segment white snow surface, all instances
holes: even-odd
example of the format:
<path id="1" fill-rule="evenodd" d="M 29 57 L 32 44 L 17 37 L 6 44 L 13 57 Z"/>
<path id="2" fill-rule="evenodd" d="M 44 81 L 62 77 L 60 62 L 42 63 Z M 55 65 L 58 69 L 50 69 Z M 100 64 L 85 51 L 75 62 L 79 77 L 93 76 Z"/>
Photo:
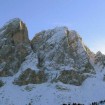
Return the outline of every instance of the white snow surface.
<path id="1" fill-rule="evenodd" d="M 63 105 L 64 102 L 66 104 L 75 102 L 77 103 L 81 103 L 87 105 L 91 104 L 90 103 L 95 101 L 98 102 L 105 99 L 105 83 L 103 80 L 103 75 L 105 74 L 105 70 L 104 70 L 101 72 L 97 71 L 97 73 L 91 77 L 86 80 L 81 86 L 77 86 L 64 84 L 60 82 L 56 83 L 49 83 L 49 82 L 41 84 L 31 84 L 24 86 L 19 87 L 21 86 L 14 85 L 12 84 L 13 78 L 14 77 L 6 77 L 1 79 L 4 81 L 5 81 L 5 85 L 1 88 L 0 89 L 0 105 L 29 105 L 27 104 L 31 103 L 31 105 Z"/>
<path id="2" fill-rule="evenodd" d="M 55 33 L 48 41 L 48 43 L 52 44 L 57 43 L 59 43 L 60 42 L 62 38 L 66 36 L 66 29 L 67 31 L 66 27 L 57 27 L 54 29 Z"/>
<path id="3" fill-rule="evenodd" d="M 36 67 L 37 62 L 38 63 L 37 59 L 37 55 L 36 54 L 32 52 L 31 54 L 26 57 L 26 59 L 22 64 L 19 71 L 23 71 L 27 69 L 27 68 L 31 68 L 31 69 L 36 71 L 36 72 L 40 70 Z"/>

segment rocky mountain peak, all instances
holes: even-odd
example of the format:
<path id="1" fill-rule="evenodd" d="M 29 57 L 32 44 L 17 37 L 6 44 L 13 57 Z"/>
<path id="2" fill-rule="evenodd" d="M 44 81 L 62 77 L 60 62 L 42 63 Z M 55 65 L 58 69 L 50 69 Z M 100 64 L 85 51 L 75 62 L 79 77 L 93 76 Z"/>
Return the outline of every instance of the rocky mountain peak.
<path id="1" fill-rule="evenodd" d="M 13 19 L 6 23 L 0 30 L 0 68 L 1 68 L 0 72 L 0 76 L 3 76 L 12 75 L 17 72 L 21 64 L 27 55 L 31 51 L 30 42 L 28 37 L 28 33 L 26 25 L 18 18 L 14 18 L 16 19 Z"/>
<path id="2" fill-rule="evenodd" d="M 103 55 L 99 50 L 96 54 L 96 56 L 102 56 Z"/>
<path id="3" fill-rule="evenodd" d="M 98 51 L 95 56 L 95 64 L 99 64 L 98 65 L 103 67 L 104 69 L 105 65 L 105 55 L 103 54 L 99 51 Z"/>
<path id="4" fill-rule="evenodd" d="M 61 65 L 65 65 L 64 69 L 66 69 L 65 67 L 68 66 L 72 67 L 76 69 L 82 69 L 80 70 L 84 69 L 85 71 L 85 67 L 86 65 L 92 65 L 89 62 L 89 57 L 86 50 L 85 46 L 82 41 L 82 39 L 78 34 L 76 31 L 70 30 L 68 28 L 64 27 L 59 27 L 45 31 L 43 31 L 35 35 L 35 36 L 31 42 L 34 52 L 36 52 L 37 53 L 39 58 L 42 59 L 46 62 L 43 62 L 45 66 L 46 65 L 48 68 L 48 63 L 47 65 L 46 61 L 49 62 L 50 68 L 53 64 L 53 66 L 56 65 L 55 67 L 60 69 Z M 91 69 L 93 68 L 90 66 L 90 70 Z M 40 57 L 41 55 L 41 58 Z"/>
<path id="5" fill-rule="evenodd" d="M 16 45 L 18 43 L 29 42 L 28 33 L 26 25 L 18 18 L 14 18 L 16 19 L 13 19 L 6 23 L 3 27 L 2 29 L 1 27 L 1 35 L 0 36 L 3 37 L 10 38 Z"/>

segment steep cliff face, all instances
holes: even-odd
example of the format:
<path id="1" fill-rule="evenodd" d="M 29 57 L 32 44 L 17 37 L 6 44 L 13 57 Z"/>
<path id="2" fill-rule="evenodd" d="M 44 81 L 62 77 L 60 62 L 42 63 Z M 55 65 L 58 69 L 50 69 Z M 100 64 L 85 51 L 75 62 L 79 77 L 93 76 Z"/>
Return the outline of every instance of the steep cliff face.
<path id="1" fill-rule="evenodd" d="M 0 76 L 8 76 L 13 75 L 18 72 L 18 70 L 21 64 L 25 59 L 25 57 L 29 54 L 31 50 L 30 43 L 28 36 L 28 32 L 26 27 L 25 25 L 20 19 L 16 18 L 11 20 L 3 26 L 0 30 Z"/>
<path id="2" fill-rule="evenodd" d="M 31 40 L 32 47 L 34 51 L 37 55 L 38 60 L 38 64 L 37 64 L 39 68 L 45 68 L 51 70 L 58 70 L 61 74 L 62 76 L 62 72 L 60 71 L 67 70 L 69 71 L 72 70 L 76 71 L 71 74 L 74 75 L 77 73 L 79 76 L 80 74 L 78 73 L 89 73 L 94 72 L 94 68 L 91 63 L 90 60 L 90 50 L 86 47 L 82 41 L 82 39 L 78 34 L 76 31 L 70 30 L 69 31 L 67 27 L 57 27 L 57 28 L 45 31 L 39 32 L 41 33 L 36 34 L 32 41 Z M 73 78 L 70 78 L 67 77 L 68 73 L 66 73 L 64 78 L 66 77 L 71 80 L 73 80 Z M 83 82 L 85 78 L 83 79 L 81 79 L 81 83 Z M 59 77 L 58 78 L 58 80 L 61 80 Z M 69 82 L 64 82 L 67 83 L 71 83 Z M 73 76 L 75 77 L 77 76 Z M 63 76 L 62 77 L 63 79 Z M 77 78 L 74 78 L 75 79 Z"/>
<path id="3" fill-rule="evenodd" d="M 92 71 L 94 69 L 90 63 L 89 60 L 90 58 L 86 50 L 85 46 L 82 41 L 82 39 L 75 31 L 69 30 L 65 27 L 60 27 L 51 30 L 43 31 L 35 35 L 35 36 L 31 42 L 31 43 L 33 47 L 34 52 L 37 53 L 38 59 L 39 59 L 39 63 L 38 66 L 41 67 L 43 66 L 49 68 L 47 67 L 51 67 L 55 69 L 61 69 L 61 66 L 64 69 L 66 69 L 67 65 L 69 68 L 67 69 L 73 68 L 79 71 L 88 72 Z"/>

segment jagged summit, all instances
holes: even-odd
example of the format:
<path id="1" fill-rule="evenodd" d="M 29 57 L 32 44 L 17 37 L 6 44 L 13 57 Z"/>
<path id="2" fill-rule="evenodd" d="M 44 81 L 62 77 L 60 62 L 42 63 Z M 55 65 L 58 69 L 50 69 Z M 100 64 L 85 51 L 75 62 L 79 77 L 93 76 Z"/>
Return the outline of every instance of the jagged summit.
<path id="1" fill-rule="evenodd" d="M 14 38 L 16 41 L 16 39 L 20 42 L 21 41 L 25 41 L 25 42 L 29 41 L 28 35 L 28 31 L 26 26 L 23 22 L 23 21 L 18 18 L 13 18 L 15 19 L 12 19 L 5 24 L 0 30 L 0 37 L 8 37 L 12 39 Z"/>
<path id="2" fill-rule="evenodd" d="M 54 38 L 55 41 L 57 40 L 59 41 L 60 40 L 60 38 L 66 37 L 65 36 L 69 35 L 69 31 L 71 34 L 70 35 L 73 35 L 71 36 L 71 40 L 73 40 L 74 38 L 77 38 L 77 37 L 79 38 L 82 39 L 80 36 L 75 30 L 70 30 L 66 26 L 62 26 L 62 27 L 60 26 L 60 27 L 56 27 L 52 29 L 45 30 L 40 32 L 36 34 L 35 34 L 35 38 L 37 34 L 40 34 L 40 33 L 45 33 L 42 35 L 42 37 L 45 37 L 48 36 L 51 37 L 52 34 L 53 34 L 53 37 L 52 38 Z M 32 39 L 33 42 L 34 38 Z M 55 35 L 54 33 L 56 33 Z M 59 39 L 59 40 L 58 40 Z"/>
<path id="3" fill-rule="evenodd" d="M 15 19 L 13 19 L 6 23 L 0 30 L 0 68 L 1 68 L 0 72 L 0 76 L 7 76 L 12 75 L 17 72 L 22 62 L 31 49 L 29 42 L 30 43 L 28 36 L 28 33 L 26 25 L 19 19 L 17 18 Z"/>
<path id="4" fill-rule="evenodd" d="M 12 29 L 16 30 L 18 28 L 20 27 L 20 22 L 22 22 L 23 23 L 21 19 L 17 18 L 12 19 L 7 22 L 6 22 L 6 24 L 5 23 L 3 27 L 0 30 L 6 30 L 7 27 L 10 27 Z M 11 27 L 10 26 L 11 26 Z"/>
<path id="5" fill-rule="evenodd" d="M 40 53 L 40 56 L 44 57 L 45 62 L 44 63 L 47 61 L 51 62 L 50 66 L 51 65 L 55 65 L 56 64 L 57 69 L 58 68 L 62 66 L 61 65 L 67 66 L 68 64 L 69 66 L 72 65 L 73 68 L 73 66 L 78 69 L 81 69 L 82 72 L 82 66 L 86 64 L 87 65 L 88 65 L 89 59 L 90 59 L 87 53 L 85 46 L 82 41 L 82 39 L 78 34 L 76 31 L 70 30 L 68 28 L 64 27 L 59 27 L 52 29 L 40 32 L 41 33 L 36 34 L 34 38 L 33 38 L 31 42 L 34 52 Z M 55 63 L 55 64 L 53 64 L 51 63 Z M 59 66 L 59 67 L 57 66 L 58 64 Z M 92 68 L 91 66 L 90 70 Z M 71 62 L 71 64 L 69 63 Z M 48 68 L 48 65 L 47 66 Z M 85 70 L 85 67 L 84 68 Z"/>
<path id="6" fill-rule="evenodd" d="M 20 21 L 23 21 L 19 18 L 12 18 L 14 19 L 10 19 L 7 23 L 6 21 L 6 24 L 3 25 L 5 26 L 11 23 L 14 24 L 15 27 L 18 23 L 19 24 Z M 17 23 L 17 24 L 16 25 L 16 23 Z"/>

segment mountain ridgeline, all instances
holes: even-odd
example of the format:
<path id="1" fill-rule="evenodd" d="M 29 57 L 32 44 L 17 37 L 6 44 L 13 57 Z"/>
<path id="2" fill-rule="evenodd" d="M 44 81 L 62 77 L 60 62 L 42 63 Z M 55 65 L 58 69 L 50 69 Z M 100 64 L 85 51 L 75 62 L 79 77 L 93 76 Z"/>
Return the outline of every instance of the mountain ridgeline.
<path id="1" fill-rule="evenodd" d="M 35 84 L 39 84 L 47 82 L 53 82 L 58 83 L 56 82 L 61 82 L 65 84 L 72 84 L 78 86 L 82 84 L 85 80 L 91 76 L 91 75 L 96 73 L 96 66 L 100 68 L 100 72 L 105 66 L 105 55 L 103 55 L 100 51 L 96 54 L 90 51 L 90 49 L 83 43 L 82 39 L 76 31 L 72 30 L 70 30 L 66 27 L 56 27 L 56 28 L 43 31 L 36 34 L 32 40 L 29 40 L 27 27 L 26 26 L 23 22 L 23 21 L 18 18 L 15 18 L 6 23 L 0 30 L 0 78 L 12 76 L 16 76 L 16 78 L 14 78 L 13 84 L 16 85 L 23 86 L 21 85 Z"/>

